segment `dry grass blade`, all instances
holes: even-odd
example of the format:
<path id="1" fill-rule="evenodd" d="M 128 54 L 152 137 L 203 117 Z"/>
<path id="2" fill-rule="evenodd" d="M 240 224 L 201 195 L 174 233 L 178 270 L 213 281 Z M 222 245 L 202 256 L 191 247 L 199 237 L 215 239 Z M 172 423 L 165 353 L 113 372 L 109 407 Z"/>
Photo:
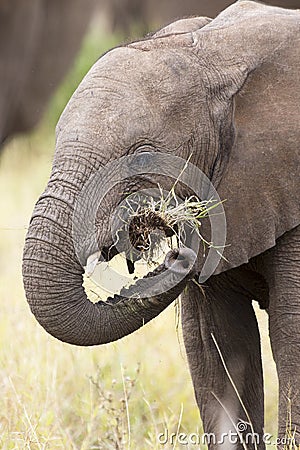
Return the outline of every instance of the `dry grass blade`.
<path id="1" fill-rule="evenodd" d="M 196 233 L 205 247 L 209 248 L 213 247 L 213 243 L 209 242 L 205 239 L 200 231 L 202 219 L 208 216 L 210 210 L 217 207 L 220 203 L 213 199 L 207 200 L 200 200 L 197 196 L 192 196 L 182 201 L 179 200 L 173 189 L 165 195 L 159 185 L 159 198 L 140 196 L 137 194 L 132 201 L 127 201 L 123 207 L 126 208 L 127 221 L 126 223 L 128 230 L 130 242 L 134 249 L 136 249 L 150 265 L 166 244 L 171 248 L 173 247 L 172 237 L 175 237 L 177 246 L 184 246 L 187 231 L 190 233 Z"/>
<path id="2" fill-rule="evenodd" d="M 235 422 L 230 413 L 230 412 L 219 398 L 213 391 L 212 394 L 215 399 L 216 399 L 225 412 L 227 416 L 234 428 L 237 435 L 240 438 L 241 444 L 244 449 L 244 450 L 248 450 L 245 442 L 240 431 L 239 431 L 237 426 Z"/>
<path id="3" fill-rule="evenodd" d="M 217 342 L 213 333 L 211 333 L 211 336 L 215 345 L 219 355 L 227 376 L 235 392 L 245 414 L 247 418 L 247 421 L 250 426 L 252 436 L 255 436 L 255 432 L 252 421 L 246 408 L 244 403 L 232 378 L 228 369 L 225 361 L 219 346 Z M 254 439 L 254 444 L 255 450 L 257 450 L 257 444 L 255 440 Z"/>

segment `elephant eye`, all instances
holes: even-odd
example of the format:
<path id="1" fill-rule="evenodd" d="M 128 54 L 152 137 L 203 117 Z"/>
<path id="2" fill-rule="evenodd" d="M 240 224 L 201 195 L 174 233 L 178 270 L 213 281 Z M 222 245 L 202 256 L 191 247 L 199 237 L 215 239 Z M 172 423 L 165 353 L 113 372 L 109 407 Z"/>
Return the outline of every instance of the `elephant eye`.
<path id="1" fill-rule="evenodd" d="M 136 152 L 133 156 L 132 154 L 132 159 L 130 160 L 129 165 L 131 172 L 132 176 L 143 172 L 145 169 L 147 173 L 153 167 L 155 158 L 155 154 L 152 150 L 152 152 L 146 151 Z"/>
<path id="2" fill-rule="evenodd" d="M 149 144 L 145 145 L 143 145 L 136 148 L 134 152 L 134 153 L 138 154 L 143 153 L 152 153 L 158 150 L 155 147 Z"/>
<path id="3" fill-rule="evenodd" d="M 143 169 L 148 169 L 152 167 L 155 159 L 155 155 L 157 151 L 155 147 L 151 145 L 143 145 L 135 148 L 135 150 L 132 146 L 129 164 L 131 170 L 136 170 L 139 172 Z M 133 172 L 132 175 L 134 175 Z"/>

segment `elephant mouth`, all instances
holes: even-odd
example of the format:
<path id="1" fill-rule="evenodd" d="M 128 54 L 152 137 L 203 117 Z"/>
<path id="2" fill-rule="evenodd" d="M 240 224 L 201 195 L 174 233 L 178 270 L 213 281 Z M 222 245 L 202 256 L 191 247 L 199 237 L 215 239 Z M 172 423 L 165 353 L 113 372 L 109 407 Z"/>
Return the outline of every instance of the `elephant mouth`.
<path id="1" fill-rule="evenodd" d="M 130 221 L 129 226 L 129 236 L 130 242 L 134 249 L 141 252 L 146 251 L 150 251 L 152 246 L 158 245 L 161 238 L 160 233 L 161 231 L 166 238 L 170 238 L 175 235 L 176 231 L 178 231 L 178 227 L 175 223 L 174 229 L 164 218 L 152 211 L 151 211 L 146 215 L 137 215 Z M 154 239 L 152 242 L 151 235 Z"/>
<path id="2" fill-rule="evenodd" d="M 190 254 L 191 250 L 180 242 L 176 234 L 178 230 L 177 224 L 170 225 L 164 218 L 150 211 L 147 215 L 143 214 L 135 215 L 123 228 L 118 230 L 115 244 L 105 247 L 89 256 L 85 268 L 85 275 L 93 281 L 97 286 L 114 295 L 114 303 L 118 298 L 117 291 L 122 296 L 135 296 L 140 280 L 147 280 L 150 291 L 157 283 L 166 286 L 161 276 L 169 270 L 177 276 L 177 281 L 187 276 L 194 266 L 196 254 L 194 260 Z M 152 295 L 147 291 L 147 297 Z"/>
<path id="3" fill-rule="evenodd" d="M 159 292 L 165 292 L 169 284 L 164 282 L 163 277 L 155 278 L 159 274 L 165 273 L 169 268 L 173 273 L 177 272 L 177 280 L 188 275 L 189 264 L 184 263 L 185 253 L 190 248 L 197 256 L 201 243 L 208 247 L 212 244 L 204 239 L 200 230 L 202 218 L 207 217 L 210 210 L 215 208 L 220 204 L 215 199 L 207 200 L 201 200 L 195 195 L 181 200 L 173 191 L 164 192 L 161 188 L 157 189 L 153 188 L 136 192 L 123 199 L 113 211 L 110 221 L 110 246 L 105 239 L 105 246 L 101 245 L 101 238 L 98 239 L 98 246 L 100 250 L 91 254 L 86 260 L 85 271 L 86 276 L 92 279 L 98 287 L 111 294 L 118 292 L 124 293 L 124 288 L 130 287 L 132 291 L 137 292 L 134 287 L 139 278 L 151 280 L 152 284 L 158 283 L 165 288 Z M 109 264 L 119 253 L 126 264 L 122 274 L 116 267 L 112 268 Z M 135 270 L 141 260 L 147 265 L 142 272 Z M 101 263 L 106 263 L 104 275 L 98 268 Z M 147 297 L 153 297 L 151 289 L 147 291 Z M 110 279 L 110 284 L 105 283 Z"/>
<path id="4" fill-rule="evenodd" d="M 92 243 L 82 235 L 83 223 L 80 227 L 76 224 L 76 229 L 83 239 L 77 238 L 76 242 L 84 241 L 83 245 L 78 253 L 80 262 L 85 268 L 85 274 L 100 288 L 104 287 L 102 295 L 108 292 L 113 294 L 122 290 L 124 286 L 134 285 L 135 280 L 141 277 L 153 278 L 151 274 L 151 268 L 156 267 L 153 272 L 157 273 L 158 267 L 162 265 L 169 266 L 168 251 L 177 248 L 179 256 L 184 249 L 193 249 L 194 254 L 198 255 L 201 242 L 209 247 L 211 243 L 204 240 L 200 230 L 202 218 L 207 217 L 211 209 L 216 208 L 219 204 L 216 199 L 202 200 L 194 195 L 188 197 L 180 198 L 175 192 L 174 185 L 171 190 L 165 191 L 158 184 L 158 188 L 141 189 L 118 198 L 117 204 L 112 206 L 108 211 L 108 219 L 104 227 L 102 209 L 99 215 L 93 216 L 87 229 L 91 229 Z M 126 264 L 122 274 L 115 276 L 118 269 L 112 270 L 111 264 L 105 264 L 105 275 L 100 273 L 99 266 L 114 260 L 119 254 L 123 255 L 122 259 Z M 134 269 L 140 260 L 145 261 L 148 265 L 148 269 L 141 274 Z M 107 279 L 111 279 L 111 285 L 103 284 Z M 174 260 L 175 253 L 173 253 L 169 260 Z M 180 266 L 179 273 L 185 269 L 177 262 Z M 125 283 L 119 283 L 120 278 Z M 99 276 L 94 276 L 96 271 Z M 163 280 L 159 280 L 163 286 Z"/>

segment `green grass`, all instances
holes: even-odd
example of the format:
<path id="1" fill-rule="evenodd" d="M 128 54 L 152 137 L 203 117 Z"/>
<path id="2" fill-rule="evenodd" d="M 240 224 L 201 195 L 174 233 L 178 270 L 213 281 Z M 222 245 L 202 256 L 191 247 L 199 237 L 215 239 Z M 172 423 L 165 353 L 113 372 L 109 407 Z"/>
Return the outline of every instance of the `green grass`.
<path id="1" fill-rule="evenodd" d="M 22 287 L 21 268 L 22 251 L 26 230 L 34 204 L 46 184 L 49 175 L 54 147 L 54 124 L 61 110 L 83 73 L 105 48 L 113 44 L 102 39 L 99 47 L 94 36 L 88 38 L 73 71 L 55 97 L 43 122 L 31 136 L 15 138 L 7 145 L 0 161 L 1 216 L 0 221 L 0 448 L 5 450 L 12 449 L 97 449 L 148 449 L 163 448 L 157 444 L 156 436 L 167 427 L 172 432 L 194 433 L 202 428 L 195 403 L 181 335 L 176 333 L 176 310 L 173 304 L 154 321 L 132 335 L 116 343 L 94 348 L 78 348 L 61 343 L 50 336 L 37 324 L 27 305 Z M 274 368 L 267 339 L 265 315 L 258 313 L 263 330 L 264 364 L 266 375 L 267 409 L 267 433 L 274 433 L 276 428 L 276 408 L 277 398 Z M 139 374 L 135 373 L 140 364 Z"/>

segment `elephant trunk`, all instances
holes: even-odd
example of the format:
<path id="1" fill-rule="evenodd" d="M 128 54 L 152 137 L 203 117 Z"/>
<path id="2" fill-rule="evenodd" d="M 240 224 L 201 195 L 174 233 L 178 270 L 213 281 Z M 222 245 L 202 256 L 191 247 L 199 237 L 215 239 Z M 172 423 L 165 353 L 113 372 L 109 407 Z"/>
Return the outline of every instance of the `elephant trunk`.
<path id="1" fill-rule="evenodd" d="M 111 342 L 131 333 L 156 316 L 166 308 L 174 299 L 178 297 L 193 274 L 193 267 L 196 256 L 191 250 L 185 249 L 176 252 L 172 251 L 167 256 L 163 265 L 139 281 L 132 287 L 105 301 L 100 301 L 94 304 L 90 302 L 83 287 L 83 269 L 76 256 L 71 234 L 73 203 L 60 196 L 56 194 L 45 193 L 37 203 L 31 221 L 26 239 L 23 260 L 23 277 L 26 296 L 33 313 L 42 326 L 51 334 L 62 341 L 77 345 L 91 346 Z M 162 281 L 159 285 L 160 289 L 146 297 L 140 293 L 146 293 L 152 276 L 163 274 Z"/>

